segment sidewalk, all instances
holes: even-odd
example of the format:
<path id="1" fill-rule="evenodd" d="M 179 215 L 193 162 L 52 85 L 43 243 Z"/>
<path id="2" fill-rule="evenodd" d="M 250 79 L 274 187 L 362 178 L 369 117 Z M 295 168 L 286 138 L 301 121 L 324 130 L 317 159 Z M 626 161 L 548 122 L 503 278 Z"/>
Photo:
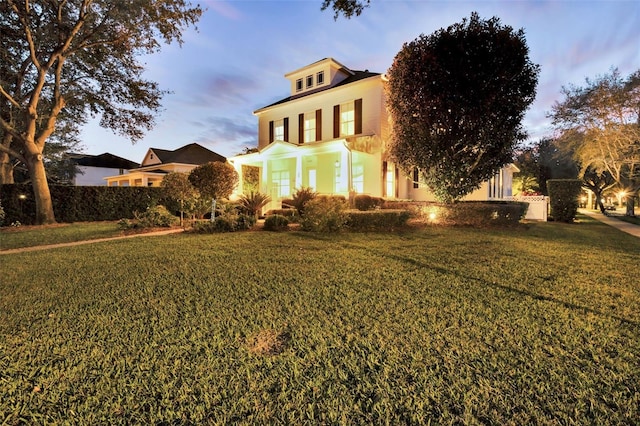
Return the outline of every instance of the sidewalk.
<path id="1" fill-rule="evenodd" d="M 640 225 L 637 225 L 606 216 L 598 211 L 594 211 L 585 209 L 578 209 L 578 212 L 585 215 L 604 223 L 608 225 L 616 228 L 622 231 L 637 237 L 640 238 Z"/>
<path id="2" fill-rule="evenodd" d="M 26 247 L 4 250 L 0 250 L 0 255 L 7 254 L 46 250 L 55 248 L 75 246 L 100 242 L 141 237 L 159 236 L 183 232 L 184 228 L 174 228 L 167 230 L 157 231 L 120 236 L 110 237 L 95 239 L 64 243 Z"/>

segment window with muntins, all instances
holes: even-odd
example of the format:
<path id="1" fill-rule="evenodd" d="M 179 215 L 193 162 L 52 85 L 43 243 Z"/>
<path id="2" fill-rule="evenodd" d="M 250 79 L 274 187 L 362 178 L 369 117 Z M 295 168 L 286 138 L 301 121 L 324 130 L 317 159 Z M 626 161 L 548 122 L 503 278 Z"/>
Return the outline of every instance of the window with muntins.
<path id="1" fill-rule="evenodd" d="M 284 141 L 285 140 L 284 135 L 284 119 L 282 119 L 274 121 L 274 140 Z"/>
<path id="2" fill-rule="evenodd" d="M 297 79 L 296 82 L 296 91 L 298 92 L 302 90 L 303 88 L 303 83 L 302 79 Z"/>
<path id="3" fill-rule="evenodd" d="M 340 105 L 340 136 L 344 136 L 351 135 L 355 134 L 355 111 L 354 102 L 353 101 Z"/>
<path id="4" fill-rule="evenodd" d="M 313 75 L 310 75 L 306 77 L 306 88 L 309 88 L 313 86 Z"/>
<path id="5" fill-rule="evenodd" d="M 353 172 L 352 180 L 353 190 L 358 193 L 364 193 L 364 166 L 361 164 L 354 164 L 352 174 Z"/>
<path id="6" fill-rule="evenodd" d="M 324 73 L 325 72 L 321 71 L 316 74 L 316 85 L 320 85 L 324 84 Z"/>
<path id="7" fill-rule="evenodd" d="M 316 140 L 316 112 L 309 112 L 304 114 L 304 142 L 312 142 Z"/>
<path id="8" fill-rule="evenodd" d="M 272 183 L 274 190 L 279 198 L 289 196 L 291 191 L 290 174 L 288 170 L 284 170 L 280 171 L 272 171 Z"/>

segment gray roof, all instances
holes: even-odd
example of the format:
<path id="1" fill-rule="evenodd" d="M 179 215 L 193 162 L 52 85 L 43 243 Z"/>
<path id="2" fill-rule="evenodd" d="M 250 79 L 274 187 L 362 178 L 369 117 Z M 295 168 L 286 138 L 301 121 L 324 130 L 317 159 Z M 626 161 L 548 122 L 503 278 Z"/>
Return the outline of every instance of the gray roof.
<path id="1" fill-rule="evenodd" d="M 106 168 L 117 169 L 131 169 L 139 167 L 139 164 L 121 157 L 109 153 L 105 153 L 98 155 L 94 155 L 74 153 L 69 153 L 68 155 L 69 159 L 79 166 Z"/>
<path id="2" fill-rule="evenodd" d="M 153 152 L 163 164 L 174 163 L 190 164 L 199 165 L 215 161 L 226 162 L 226 157 L 216 153 L 196 143 L 191 143 L 175 150 L 167 150 L 156 148 L 150 148 Z"/>
<path id="3" fill-rule="evenodd" d="M 321 89 L 308 92 L 287 97 L 276 102 L 258 109 L 254 112 L 260 111 L 260 110 L 281 104 L 310 95 L 350 84 L 370 77 L 382 75 L 379 73 L 369 72 L 368 70 L 362 71 L 356 71 L 350 70 L 353 74 L 333 86 L 329 86 Z"/>

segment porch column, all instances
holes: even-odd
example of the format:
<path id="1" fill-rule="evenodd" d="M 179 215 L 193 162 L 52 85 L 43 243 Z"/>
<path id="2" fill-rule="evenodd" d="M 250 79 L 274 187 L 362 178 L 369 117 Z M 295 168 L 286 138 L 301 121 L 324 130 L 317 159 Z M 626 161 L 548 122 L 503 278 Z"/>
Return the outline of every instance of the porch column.
<path id="1" fill-rule="evenodd" d="M 302 155 L 298 152 L 296 159 L 295 181 L 295 187 L 293 188 L 301 188 L 302 186 Z"/>

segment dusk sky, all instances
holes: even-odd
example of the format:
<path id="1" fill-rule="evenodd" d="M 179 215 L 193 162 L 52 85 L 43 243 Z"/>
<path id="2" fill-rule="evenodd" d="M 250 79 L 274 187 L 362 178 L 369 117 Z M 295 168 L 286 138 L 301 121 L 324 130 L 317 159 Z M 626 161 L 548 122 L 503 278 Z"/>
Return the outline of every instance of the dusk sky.
<path id="1" fill-rule="evenodd" d="M 617 67 L 625 77 L 640 68 L 640 0 L 584 1 L 434 1 L 420 0 L 408 1 L 374 0 L 361 16 L 348 20 L 341 17 L 335 22 L 332 10 L 320 11 L 322 0 L 204 0 L 199 3 L 206 8 L 196 31 L 192 29 L 184 34 L 185 45 L 164 46 L 161 53 L 145 58 L 148 70 L 146 77 L 159 83 L 163 89 L 172 91 L 163 100 L 163 110 L 154 129 L 133 146 L 130 141 L 98 127 L 97 121 L 86 126 L 82 134 L 84 153 L 95 155 L 108 152 L 140 163 L 148 148 L 176 149 L 193 141 L 227 157 L 237 154 L 245 147 L 257 147 L 257 118 L 251 112 L 289 95 L 289 83 L 284 74 L 329 56 L 351 69 L 385 73 L 403 44 L 469 17 L 476 10 L 482 19 L 498 16 L 504 25 L 524 30 L 532 61 L 541 66 L 536 100 L 525 117 L 524 125 L 532 142 L 553 133 L 546 115 L 555 101 L 562 100 L 561 87 L 571 84 L 583 85 L 586 77 L 597 77 Z"/>

